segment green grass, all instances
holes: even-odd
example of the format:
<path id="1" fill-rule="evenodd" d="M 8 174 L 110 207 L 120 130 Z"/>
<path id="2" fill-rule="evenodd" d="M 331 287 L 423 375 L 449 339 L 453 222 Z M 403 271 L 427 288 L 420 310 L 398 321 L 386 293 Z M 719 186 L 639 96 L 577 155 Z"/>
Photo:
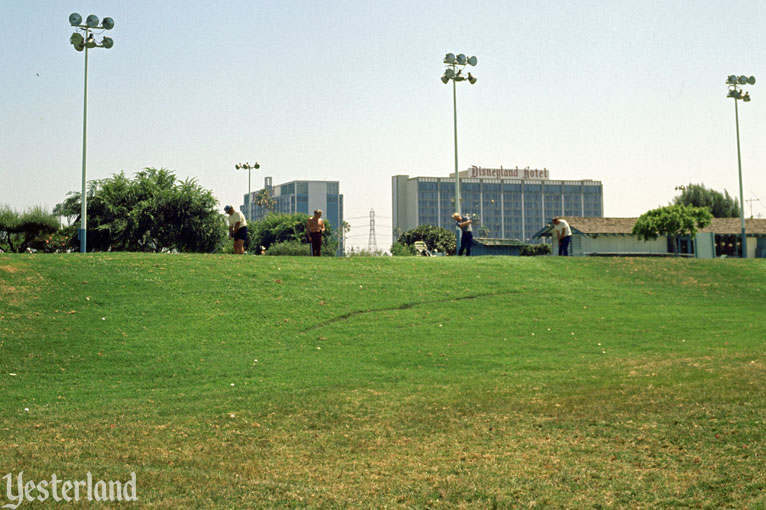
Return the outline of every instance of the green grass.
<path id="1" fill-rule="evenodd" d="M 766 508 L 766 359 L 766 264 L 761 260 L 492 258 L 376 258 L 328 259 L 186 255 L 99 254 L 95 255 L 0 255 L 0 474 L 24 472 L 25 480 L 82 479 L 88 471 L 97 479 L 126 479 L 136 471 L 140 508 Z M 4 482 L 0 482 L 0 505 L 7 503 Z"/>

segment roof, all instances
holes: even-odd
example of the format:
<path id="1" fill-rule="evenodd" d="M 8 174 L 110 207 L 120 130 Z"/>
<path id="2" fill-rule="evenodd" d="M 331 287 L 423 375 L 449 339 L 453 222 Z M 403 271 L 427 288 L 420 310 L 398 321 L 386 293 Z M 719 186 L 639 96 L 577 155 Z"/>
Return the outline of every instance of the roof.
<path id="1" fill-rule="evenodd" d="M 630 235 L 638 218 L 609 218 L 587 217 L 561 217 L 568 222 L 573 232 L 588 235 L 609 235 Z M 710 225 L 697 232 L 711 232 L 717 234 L 741 234 L 741 220 L 737 218 L 713 218 Z M 766 235 L 766 219 L 746 219 L 746 231 L 748 235 Z M 540 237 L 550 235 L 551 225 L 547 225 L 533 236 Z"/>

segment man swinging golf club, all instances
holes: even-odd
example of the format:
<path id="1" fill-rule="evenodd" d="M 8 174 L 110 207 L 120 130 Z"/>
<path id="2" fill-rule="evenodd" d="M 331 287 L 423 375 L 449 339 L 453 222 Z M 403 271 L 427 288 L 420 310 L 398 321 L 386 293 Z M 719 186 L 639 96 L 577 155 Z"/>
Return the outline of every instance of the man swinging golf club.
<path id="1" fill-rule="evenodd" d="M 237 211 L 230 205 L 226 205 L 224 208 L 225 213 L 229 215 L 228 221 L 229 223 L 229 236 L 234 239 L 234 254 L 245 254 L 244 246 L 247 236 L 247 223 L 242 211 Z"/>

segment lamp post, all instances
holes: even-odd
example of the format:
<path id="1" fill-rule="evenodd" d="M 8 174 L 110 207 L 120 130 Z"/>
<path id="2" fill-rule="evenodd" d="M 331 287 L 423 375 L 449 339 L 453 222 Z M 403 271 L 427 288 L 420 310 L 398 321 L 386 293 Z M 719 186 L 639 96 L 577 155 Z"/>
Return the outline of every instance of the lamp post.
<path id="1" fill-rule="evenodd" d="M 87 101 L 88 79 L 88 50 L 95 47 L 112 48 L 114 41 L 109 37 L 104 36 L 100 44 L 96 43 L 92 30 L 111 30 L 114 26 L 114 20 L 107 16 L 100 22 L 98 17 L 90 14 L 83 25 L 81 16 L 77 13 L 72 13 L 69 17 L 70 25 L 78 30 L 70 38 L 70 42 L 77 51 L 84 51 L 85 56 L 84 79 L 83 139 L 82 160 L 81 212 L 81 223 L 79 231 L 80 245 L 80 252 L 84 254 L 87 250 L 86 236 L 87 225 L 86 165 L 87 131 Z"/>
<path id="2" fill-rule="evenodd" d="M 239 170 L 244 169 L 248 170 L 248 209 L 247 220 L 252 220 L 252 208 L 251 185 L 251 170 L 255 169 L 256 170 L 260 168 L 260 164 L 256 161 L 255 164 L 251 165 L 248 163 L 239 163 L 235 165 L 235 169 Z"/>
<path id="3" fill-rule="evenodd" d="M 729 92 L 727 96 L 734 99 L 735 109 L 735 117 L 737 144 L 738 166 L 739 178 L 740 200 L 741 238 L 742 258 L 747 258 L 746 228 L 745 225 L 744 200 L 742 174 L 739 125 L 738 118 L 738 99 L 748 103 L 750 100 L 749 92 L 742 93 L 741 86 L 749 84 L 754 85 L 756 81 L 754 76 L 747 77 L 743 75 L 739 76 L 731 75 L 727 78 L 727 85 L 729 88 Z"/>
<path id="4" fill-rule="evenodd" d="M 452 53 L 447 53 L 444 58 L 443 63 L 447 66 L 441 78 L 442 82 L 446 85 L 451 80 L 453 84 L 453 112 L 454 134 L 454 158 L 455 180 L 455 212 L 461 215 L 460 196 L 460 183 L 458 165 L 457 117 L 456 94 L 456 82 L 467 80 L 470 84 L 474 84 L 477 80 L 469 71 L 465 77 L 462 73 L 467 64 L 473 66 L 477 66 L 477 57 L 473 56 L 467 57 L 463 54 L 456 55 Z M 460 240 L 460 228 L 456 233 L 456 254 L 459 250 Z"/>

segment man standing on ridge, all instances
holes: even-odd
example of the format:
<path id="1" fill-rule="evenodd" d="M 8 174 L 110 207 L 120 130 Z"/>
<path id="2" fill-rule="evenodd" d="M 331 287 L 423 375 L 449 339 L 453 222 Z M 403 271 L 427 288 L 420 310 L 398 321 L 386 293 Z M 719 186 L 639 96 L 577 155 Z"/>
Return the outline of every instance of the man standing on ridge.
<path id="1" fill-rule="evenodd" d="M 572 233 L 568 222 L 558 217 L 554 217 L 552 220 L 553 230 L 556 234 L 558 241 L 558 256 L 569 256 L 569 246 L 571 241 Z"/>
<path id="2" fill-rule="evenodd" d="M 314 210 L 314 216 L 308 219 L 306 229 L 307 233 L 312 249 L 312 256 L 321 256 L 322 237 L 325 230 L 324 222 L 321 218 L 322 212 L 320 209 Z"/>
<path id="3" fill-rule="evenodd" d="M 228 220 L 229 224 L 229 236 L 234 238 L 234 254 L 245 254 L 244 245 L 247 238 L 247 223 L 242 211 L 235 211 L 231 205 L 225 205 L 224 210 L 229 216 Z"/>
<path id="4" fill-rule="evenodd" d="M 459 252 L 456 254 L 459 256 L 463 255 L 464 250 L 466 256 L 470 256 L 473 236 L 472 233 L 472 221 L 469 217 L 460 215 L 460 214 L 456 212 L 452 214 L 452 219 L 456 221 L 458 227 L 461 229 L 462 233 Z"/>

